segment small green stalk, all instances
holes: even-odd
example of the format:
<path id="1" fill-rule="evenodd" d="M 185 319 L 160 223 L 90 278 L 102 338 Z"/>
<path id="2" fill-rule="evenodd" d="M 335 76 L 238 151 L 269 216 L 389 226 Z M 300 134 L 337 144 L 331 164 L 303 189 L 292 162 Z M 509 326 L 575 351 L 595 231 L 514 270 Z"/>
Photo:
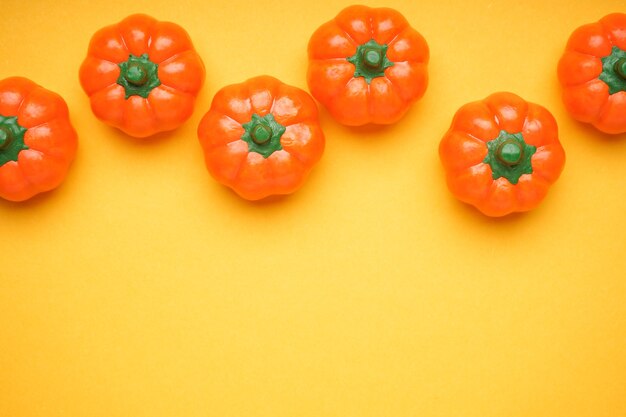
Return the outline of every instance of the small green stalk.
<path id="1" fill-rule="evenodd" d="M 598 78 L 609 86 L 609 94 L 614 94 L 622 91 L 626 91 L 626 52 L 616 46 L 613 46 L 611 54 L 606 56 L 601 59 L 603 66 L 602 72 Z"/>
<path id="2" fill-rule="evenodd" d="M 8 117 L 0 115 L 0 166 L 1 166 L 10 161 L 17 161 L 20 151 L 29 149 L 24 142 L 24 134 L 26 133 L 27 129 L 18 124 L 16 116 Z"/>
<path id="3" fill-rule="evenodd" d="M 9 131 L 4 127 L 0 127 L 0 150 L 2 150 L 9 146 L 12 140 L 12 137 Z"/>
<path id="4" fill-rule="evenodd" d="M 346 58 L 348 62 L 352 63 L 355 67 L 354 77 L 363 77 L 369 85 L 374 78 L 384 76 L 385 69 L 394 65 L 394 63 L 388 59 L 386 53 L 389 45 L 380 45 L 373 39 L 366 43 L 358 46 L 356 52 L 353 56 Z"/>
<path id="5" fill-rule="evenodd" d="M 523 156 L 523 148 L 521 144 L 517 141 L 513 139 L 507 139 L 499 145 L 496 151 L 496 156 L 501 163 L 507 166 L 513 166 L 518 164 L 521 160 Z"/>
<path id="6" fill-rule="evenodd" d="M 614 68 L 615 71 L 621 78 L 626 80 L 626 58 L 621 58 L 615 63 Z"/>
<path id="7" fill-rule="evenodd" d="M 158 65 L 149 60 L 148 54 L 144 54 L 138 57 L 131 54 L 128 60 L 119 64 L 120 72 L 117 83 L 125 88 L 125 98 L 127 99 L 133 95 L 137 95 L 146 98 L 154 88 L 158 87 L 161 83 L 158 77 Z"/>
<path id="8" fill-rule="evenodd" d="M 492 176 L 493 180 L 503 177 L 507 179 L 511 184 L 517 184 L 521 176 L 525 174 L 530 174 L 533 172 L 531 160 L 532 156 L 536 151 L 536 147 L 528 144 L 525 142 L 521 133 L 512 134 L 502 130 L 497 138 L 487 143 L 488 153 L 483 162 L 490 165 L 492 172 Z"/>
<path id="9" fill-rule="evenodd" d="M 268 158 L 272 154 L 277 151 L 283 149 L 279 139 L 287 129 L 275 120 L 272 114 L 268 114 L 262 117 L 257 114 L 253 114 L 250 122 L 243 124 L 244 132 L 241 139 L 247 143 L 249 151 L 261 154 L 264 158 Z"/>
<path id="10" fill-rule="evenodd" d="M 258 145 L 262 145 L 266 143 L 271 140 L 273 133 L 271 128 L 267 125 L 261 124 L 257 124 L 254 128 L 250 133 L 252 140 Z"/>

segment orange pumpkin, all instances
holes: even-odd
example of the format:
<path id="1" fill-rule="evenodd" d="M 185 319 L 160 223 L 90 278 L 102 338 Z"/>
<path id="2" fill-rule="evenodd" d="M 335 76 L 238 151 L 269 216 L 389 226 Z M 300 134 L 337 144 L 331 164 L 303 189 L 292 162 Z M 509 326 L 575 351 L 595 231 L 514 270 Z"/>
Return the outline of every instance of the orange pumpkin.
<path id="1" fill-rule="evenodd" d="M 604 17 L 598 22 L 581 26 L 573 32 L 568 41 L 565 51 L 558 64 L 558 77 L 563 88 L 562 98 L 567 110 L 574 119 L 591 124 L 601 131 L 610 134 L 626 133 L 626 13 L 614 13 Z"/>
<path id="2" fill-rule="evenodd" d="M 130 16 L 118 23 L 104 28 L 95 33 L 91 40 L 87 56 L 80 69 L 80 83 L 90 98 L 91 107 L 96 117 L 134 137 L 146 137 L 164 131 L 175 129 L 190 117 L 193 111 L 195 99 L 204 81 L 205 71 L 202 61 L 196 52 L 186 31 L 175 23 L 161 22 L 147 15 L 138 14 Z"/>
<path id="3" fill-rule="evenodd" d="M 59 95 L 44 88 L 25 78 L 13 77 L 0 81 L 0 197 L 13 201 L 24 201 L 39 193 L 51 190 L 59 186 L 65 178 L 75 156 L 77 148 L 77 134 L 70 123 L 67 105 Z"/>
<path id="4" fill-rule="evenodd" d="M 461 201 L 473 205 L 486 215 L 495 217 L 533 209 L 544 199 L 550 186 L 558 179 L 565 163 L 565 153 L 559 141 L 556 120 L 546 109 L 536 104 L 527 102 L 515 94 L 503 92 L 493 94 L 484 100 L 466 104 L 458 110 L 448 131 L 444 136 L 439 147 L 440 158 L 445 169 L 448 188 Z"/>
<path id="5" fill-rule="evenodd" d="M 342 124 L 356 126 L 370 123 L 379 124 L 391 124 L 399 120 L 416 100 L 422 97 L 426 89 L 428 81 L 427 66 L 429 58 L 429 50 L 425 40 L 398 11 L 388 8 L 371 8 L 357 4 L 343 10 L 332 20 L 321 26 L 311 37 L 308 47 L 309 62 L 308 83 L 312 95 L 326 107 L 334 118 Z"/>
<path id="6" fill-rule="evenodd" d="M 272 195 L 289 194 L 300 188 L 311 170 L 321 157 L 324 149 L 325 139 L 319 124 L 317 107 L 312 97 L 302 90 L 285 84 L 272 77 L 261 76 L 250 79 L 245 82 L 225 87 L 216 94 L 209 110 L 202 119 L 198 128 L 198 136 L 203 149 L 207 168 L 213 177 L 221 183 L 229 187 L 242 197 L 249 200 L 258 200 Z"/>

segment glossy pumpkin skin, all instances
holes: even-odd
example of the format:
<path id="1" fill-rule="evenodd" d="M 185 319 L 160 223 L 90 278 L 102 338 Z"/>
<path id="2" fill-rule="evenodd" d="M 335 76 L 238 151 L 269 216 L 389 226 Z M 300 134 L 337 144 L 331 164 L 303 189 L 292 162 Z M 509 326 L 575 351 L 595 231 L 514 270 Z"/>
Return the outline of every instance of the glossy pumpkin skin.
<path id="1" fill-rule="evenodd" d="M 48 90 L 25 78 L 19 77 L 12 77 L 0 81 L 0 197 L 12 201 L 23 201 L 29 199 L 39 193 L 51 190 L 59 186 L 65 178 L 76 153 L 77 147 L 77 134 L 70 123 L 67 105 L 59 95 Z"/>
<path id="2" fill-rule="evenodd" d="M 407 21 L 398 11 L 388 8 L 371 8 L 357 4 L 343 10 L 332 20 L 324 24 L 314 32 L 308 45 L 309 64 L 307 77 L 309 88 L 313 96 L 324 105 L 335 119 L 344 125 L 355 126 L 370 124 L 391 124 L 397 122 L 407 111 L 411 104 L 423 96 L 428 84 L 427 66 L 429 58 L 429 49 L 425 40 Z"/>
<path id="3" fill-rule="evenodd" d="M 198 128 L 198 136 L 203 149 L 207 168 L 215 179 L 233 190 L 245 200 L 258 200 L 273 195 L 291 194 L 301 187 L 312 168 L 322 156 L 325 144 L 325 139 L 318 120 L 318 110 L 312 97 L 303 90 L 285 84 L 270 76 L 259 76 L 242 83 L 226 86 L 215 95 L 209 111 L 203 117 Z"/>
<path id="4" fill-rule="evenodd" d="M 557 125 L 553 116 L 543 107 L 526 101 L 512 93 L 500 92 L 492 95 L 481 101 L 473 102 L 462 106 L 455 115 L 450 128 L 444 136 L 439 147 L 439 155 L 445 170 L 448 189 L 460 200 L 474 206 L 487 216 L 497 217 L 533 209 L 544 199 L 550 186 L 558 179 L 565 163 L 565 153 L 559 141 Z"/>
<path id="5" fill-rule="evenodd" d="M 186 31 L 174 23 L 162 22 L 142 13 L 130 16 L 118 23 L 101 29 L 95 33 L 90 42 L 87 56 L 81 66 L 79 75 L 81 85 L 90 98 L 91 107 L 96 117 L 134 137 L 146 137 L 161 132 L 175 129 L 188 119 L 192 114 L 196 97 L 204 81 L 205 73 L 203 62 L 196 52 Z"/>
<path id="6" fill-rule="evenodd" d="M 601 131 L 610 134 L 626 133 L 626 14 L 615 13 L 606 16 L 598 22 L 581 26 L 574 31 L 567 42 L 566 49 L 558 64 L 558 77 L 563 89 L 562 98 L 567 110 L 574 119 L 591 124 Z"/>

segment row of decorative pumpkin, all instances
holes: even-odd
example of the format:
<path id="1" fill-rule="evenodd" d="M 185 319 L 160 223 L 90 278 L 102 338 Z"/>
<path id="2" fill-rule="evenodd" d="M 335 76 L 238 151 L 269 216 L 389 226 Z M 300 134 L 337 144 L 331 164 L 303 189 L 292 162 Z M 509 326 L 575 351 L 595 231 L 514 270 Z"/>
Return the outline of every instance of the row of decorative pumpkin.
<path id="1" fill-rule="evenodd" d="M 269 76 L 261 76 L 219 90 L 197 130 L 208 170 L 214 178 L 248 200 L 258 200 L 271 195 L 290 194 L 299 188 L 323 152 L 325 138 L 319 123 L 316 104 L 309 94 Z M 309 42 L 308 86 L 312 94 L 338 122 L 349 126 L 396 123 L 424 93 L 428 84 L 427 66 L 430 53 L 425 39 L 394 9 L 350 6 L 316 30 Z M 545 108 L 525 101 L 514 94 L 501 92 L 460 108 L 438 148 L 450 190 L 458 199 L 473 205 L 486 215 L 497 216 L 533 209 L 545 196 L 550 185 L 559 178 L 566 157 L 558 138 L 556 121 Z M 80 80 L 97 118 L 135 137 L 145 137 L 177 128 L 192 115 L 197 95 L 204 81 L 205 67 L 185 29 L 138 13 L 96 32 L 91 40 L 87 56 L 80 69 Z M 19 202 L 60 185 L 76 153 L 77 136 L 69 121 L 67 106 L 61 97 L 24 78 L 14 77 L 0 81 L 0 197 Z M 616 13 L 575 30 L 557 67 L 566 108 L 575 119 L 590 123 L 603 132 L 617 134 L 626 132 L 626 14 Z"/>

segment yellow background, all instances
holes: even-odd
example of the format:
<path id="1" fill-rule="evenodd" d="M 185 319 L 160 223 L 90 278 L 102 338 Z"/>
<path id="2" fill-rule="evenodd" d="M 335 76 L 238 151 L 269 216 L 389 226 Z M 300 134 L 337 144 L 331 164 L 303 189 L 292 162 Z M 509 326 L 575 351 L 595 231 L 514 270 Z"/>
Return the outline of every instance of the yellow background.
<path id="1" fill-rule="evenodd" d="M 218 88 L 264 73 L 305 89 L 306 49 L 311 32 L 350 3 L 333 1 L 131 0 L 87 3 L 42 0 L 3 0 L 0 27 L 0 78 L 21 74 L 60 94 L 67 100 L 81 142 L 77 158 L 65 183 L 57 190 L 23 204 L 0 202 L 0 417 L 158 417 L 162 416 L 261 417 L 626 417 L 626 135 L 608 137 L 569 119 L 561 103 L 555 65 L 573 28 L 626 8 L 622 0 L 581 1 L 397 0 L 369 5 L 396 7 L 425 36 L 431 49 L 430 84 L 425 96 L 397 126 L 352 129 L 338 125 L 321 109 L 321 122 L 327 137 L 326 153 L 304 187 L 291 197 L 256 205 L 242 200 L 207 175 L 195 129 Z M 456 201 L 446 189 L 436 149 L 456 110 L 463 104 L 502 90 L 512 91 L 553 111 L 568 158 L 563 174 L 541 206 L 530 213 L 493 220 Z M 78 81 L 78 70 L 93 32 L 136 11 L 186 27 L 207 67 L 207 78 L 192 118 L 182 128 L 151 141 L 134 141 L 94 119 Z"/>

